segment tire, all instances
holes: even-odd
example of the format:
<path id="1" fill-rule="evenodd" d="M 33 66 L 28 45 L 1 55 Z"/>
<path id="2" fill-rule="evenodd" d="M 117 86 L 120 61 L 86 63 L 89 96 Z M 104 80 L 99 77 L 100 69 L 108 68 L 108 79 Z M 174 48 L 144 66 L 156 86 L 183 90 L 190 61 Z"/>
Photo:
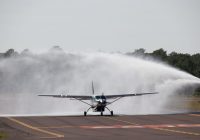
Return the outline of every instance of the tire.
<path id="1" fill-rule="evenodd" d="M 113 111 L 109 112 L 111 113 L 111 116 L 113 116 Z"/>
<path id="2" fill-rule="evenodd" d="M 86 110 L 85 112 L 84 110 L 84 116 L 88 115 L 87 114 Z"/>

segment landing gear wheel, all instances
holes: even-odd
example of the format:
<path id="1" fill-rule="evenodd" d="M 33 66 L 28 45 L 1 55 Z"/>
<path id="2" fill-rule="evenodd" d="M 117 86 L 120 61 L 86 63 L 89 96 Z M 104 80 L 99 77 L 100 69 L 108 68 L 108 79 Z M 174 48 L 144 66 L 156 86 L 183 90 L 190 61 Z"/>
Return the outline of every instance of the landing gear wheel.
<path id="1" fill-rule="evenodd" d="M 86 110 L 85 112 L 84 110 L 84 116 L 88 115 L 87 114 Z"/>
<path id="2" fill-rule="evenodd" d="M 111 116 L 113 116 L 113 111 L 109 112 L 111 113 Z"/>
<path id="3" fill-rule="evenodd" d="M 103 116 L 103 112 L 101 112 L 101 116 Z"/>

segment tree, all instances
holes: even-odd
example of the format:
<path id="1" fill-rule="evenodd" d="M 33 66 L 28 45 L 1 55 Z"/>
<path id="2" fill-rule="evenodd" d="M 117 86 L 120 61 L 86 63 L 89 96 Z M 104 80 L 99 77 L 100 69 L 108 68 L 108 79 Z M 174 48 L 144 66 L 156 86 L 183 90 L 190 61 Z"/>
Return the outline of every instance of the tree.
<path id="1" fill-rule="evenodd" d="M 144 55 L 145 53 L 145 49 L 141 48 L 140 49 L 136 49 L 133 53 L 133 54 L 138 55 Z"/>
<path id="2" fill-rule="evenodd" d="M 191 60 L 194 66 L 193 69 L 193 75 L 198 76 L 196 77 L 200 77 L 200 54 L 198 53 L 199 54 L 195 54 L 191 56 Z"/>
<path id="3" fill-rule="evenodd" d="M 10 49 L 7 51 L 6 52 L 4 55 L 5 57 L 9 57 L 13 56 L 15 52 L 14 49 Z"/>
<path id="4" fill-rule="evenodd" d="M 191 55 L 187 54 L 181 54 L 181 53 L 179 54 L 175 52 L 171 52 L 173 53 L 169 54 L 168 59 L 168 63 L 171 65 L 176 67 L 180 69 L 188 72 L 192 74 L 193 74 L 194 64 L 191 59 Z"/>
<path id="5" fill-rule="evenodd" d="M 53 46 L 50 50 L 50 51 L 59 52 L 63 52 L 63 49 L 59 46 Z"/>
<path id="6" fill-rule="evenodd" d="M 154 52 L 149 55 L 153 55 L 152 56 L 163 61 L 166 61 L 167 57 L 167 52 L 165 51 L 161 48 L 160 49 L 153 51 Z"/>
<path id="7" fill-rule="evenodd" d="M 127 55 L 130 55 L 142 57 L 146 56 L 145 51 L 145 49 L 141 48 L 139 49 L 135 49 L 135 51 L 133 52 L 128 52 Z"/>

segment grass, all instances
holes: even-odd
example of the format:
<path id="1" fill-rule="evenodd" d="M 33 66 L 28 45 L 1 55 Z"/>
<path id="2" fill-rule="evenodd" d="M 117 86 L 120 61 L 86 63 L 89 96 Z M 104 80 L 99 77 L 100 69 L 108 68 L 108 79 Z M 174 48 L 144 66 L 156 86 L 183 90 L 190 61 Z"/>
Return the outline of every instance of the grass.
<path id="1" fill-rule="evenodd" d="M 191 97 L 185 96 L 175 96 L 171 97 L 167 105 L 166 106 L 167 109 L 174 110 L 181 110 L 179 111 L 183 110 L 192 111 L 197 112 L 195 111 L 200 111 L 200 97 L 198 96 L 189 96 Z"/>
<path id="2" fill-rule="evenodd" d="M 2 131 L 0 131 L 0 140 L 2 140 L 7 137 L 6 133 Z"/>
<path id="3" fill-rule="evenodd" d="M 200 111 L 200 100 L 199 96 L 197 97 L 193 97 L 191 101 L 190 100 L 189 105 L 190 109 L 191 109 L 195 110 Z"/>
<path id="4" fill-rule="evenodd" d="M 193 96 L 198 97 L 200 97 L 200 91 L 196 91 L 193 95 Z"/>

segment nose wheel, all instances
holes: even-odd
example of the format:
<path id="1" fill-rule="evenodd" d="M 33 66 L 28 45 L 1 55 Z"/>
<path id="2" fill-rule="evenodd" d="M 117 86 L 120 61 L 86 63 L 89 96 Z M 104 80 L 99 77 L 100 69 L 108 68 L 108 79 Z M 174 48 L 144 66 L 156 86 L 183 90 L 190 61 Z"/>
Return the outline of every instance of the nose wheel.
<path id="1" fill-rule="evenodd" d="M 110 111 L 111 115 L 112 117 L 113 115 L 113 111 Z"/>

